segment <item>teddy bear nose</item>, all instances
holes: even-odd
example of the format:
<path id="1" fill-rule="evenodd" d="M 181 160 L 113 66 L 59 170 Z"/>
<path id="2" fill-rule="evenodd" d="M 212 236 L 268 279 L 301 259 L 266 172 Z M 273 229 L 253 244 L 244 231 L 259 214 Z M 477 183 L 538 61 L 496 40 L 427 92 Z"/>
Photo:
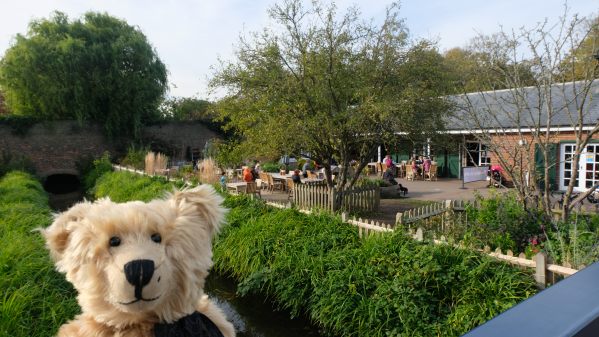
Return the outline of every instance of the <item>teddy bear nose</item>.
<path id="1" fill-rule="evenodd" d="M 139 290 L 150 282 L 154 272 L 154 261 L 150 260 L 133 260 L 124 265 L 124 272 L 127 280 L 131 285 L 135 286 L 136 290 L 139 288 Z"/>

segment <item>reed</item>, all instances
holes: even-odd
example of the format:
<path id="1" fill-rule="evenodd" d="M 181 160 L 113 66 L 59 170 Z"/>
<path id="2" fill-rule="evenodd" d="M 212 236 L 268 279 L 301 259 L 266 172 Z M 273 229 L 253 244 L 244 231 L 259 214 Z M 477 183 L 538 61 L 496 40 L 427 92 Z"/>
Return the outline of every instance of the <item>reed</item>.
<path id="1" fill-rule="evenodd" d="M 198 177 L 200 182 L 206 184 L 214 184 L 218 183 L 219 179 L 219 175 L 221 171 L 217 165 L 216 161 L 211 158 L 207 158 L 198 163 Z"/>
<path id="2" fill-rule="evenodd" d="M 149 175 L 153 175 L 155 171 L 155 168 L 156 156 L 154 152 L 148 152 L 145 157 L 145 173 Z"/>

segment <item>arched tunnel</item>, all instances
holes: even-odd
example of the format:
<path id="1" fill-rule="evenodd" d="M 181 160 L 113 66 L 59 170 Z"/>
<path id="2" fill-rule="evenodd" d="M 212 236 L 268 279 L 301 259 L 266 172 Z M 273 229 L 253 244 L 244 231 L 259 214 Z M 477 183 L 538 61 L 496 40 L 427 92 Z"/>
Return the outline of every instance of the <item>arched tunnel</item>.
<path id="1" fill-rule="evenodd" d="M 43 181 L 43 186 L 46 192 L 48 192 L 50 206 L 55 210 L 60 211 L 65 210 L 75 203 L 81 200 L 84 192 L 82 186 L 79 176 L 75 173 L 56 173 L 48 175 Z"/>

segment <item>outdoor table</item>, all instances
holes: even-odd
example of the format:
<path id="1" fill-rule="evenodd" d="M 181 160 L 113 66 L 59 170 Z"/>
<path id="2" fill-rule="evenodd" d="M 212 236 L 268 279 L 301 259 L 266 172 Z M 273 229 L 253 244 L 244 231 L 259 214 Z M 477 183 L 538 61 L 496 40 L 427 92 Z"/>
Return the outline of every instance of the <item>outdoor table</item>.
<path id="1" fill-rule="evenodd" d="M 279 173 L 271 173 L 271 175 L 273 179 L 273 181 L 279 181 L 282 183 L 283 189 L 284 190 L 286 190 L 287 189 L 286 184 L 286 179 L 291 177 L 292 174 L 290 173 L 283 175 Z"/>
<path id="2" fill-rule="evenodd" d="M 227 186 L 227 190 L 229 190 L 233 191 L 238 194 L 246 192 L 247 184 L 246 182 L 236 182 L 234 183 L 227 183 L 226 186 Z"/>
<path id="3" fill-rule="evenodd" d="M 367 166 L 370 170 L 370 172 L 376 172 L 376 167 L 378 163 L 379 162 L 371 162 L 367 164 Z"/>
<path id="4" fill-rule="evenodd" d="M 303 178 L 301 180 L 303 184 L 318 184 L 323 182 L 324 180 L 325 179 L 317 178 Z"/>

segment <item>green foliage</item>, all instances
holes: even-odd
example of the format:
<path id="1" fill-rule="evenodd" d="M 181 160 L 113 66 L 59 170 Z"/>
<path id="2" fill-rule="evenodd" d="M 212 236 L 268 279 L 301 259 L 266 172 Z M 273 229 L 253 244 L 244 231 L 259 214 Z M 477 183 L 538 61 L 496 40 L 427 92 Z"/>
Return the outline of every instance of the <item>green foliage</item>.
<path id="1" fill-rule="evenodd" d="M 563 265 L 570 265 L 575 268 L 580 268 L 584 265 L 587 266 L 599 260 L 599 215 L 595 214 L 586 216 L 573 214 L 567 222 L 558 222 L 553 226 L 546 228 L 545 232 L 546 236 L 540 236 L 531 241 L 529 246 L 531 250 L 544 250 L 556 262 Z"/>
<path id="2" fill-rule="evenodd" d="M 434 46 L 423 41 L 410 48 L 406 27 L 399 17 L 399 6 L 397 2 L 390 5 L 380 26 L 374 24 L 374 20 L 362 20 L 356 7 L 339 14 L 335 5 L 317 1 L 307 4 L 300 0 L 287 0 L 271 8 L 269 12 L 274 28 L 252 35 L 251 39 L 242 39 L 233 62 L 223 64 L 211 81 L 212 88 L 226 89 L 227 96 L 218 103 L 216 108 L 222 119 L 228 119 L 227 126 L 236 130 L 243 140 L 243 153 L 251 157 L 274 157 L 287 153 L 310 153 L 311 158 L 326 168 L 335 157 L 340 166 L 348 167 L 352 158 L 364 163 L 372 157 L 380 143 L 394 139 L 397 131 L 412 140 L 437 139 L 447 107 L 441 97 L 444 90 L 442 62 Z M 341 186 L 345 186 L 348 179 L 347 171 L 342 171 L 337 178 Z"/>
<path id="3" fill-rule="evenodd" d="M 156 176 L 157 177 L 140 176 L 134 173 L 122 171 L 124 172 L 114 172 L 106 174 L 98 179 L 95 188 L 95 198 L 109 197 L 115 202 L 123 202 L 133 200 L 149 201 L 160 196 L 173 189 L 173 184 L 169 183 L 165 178 Z"/>
<path id="4" fill-rule="evenodd" d="M 70 22 L 65 14 L 56 11 L 51 18 L 31 21 L 27 35 L 17 34 L 13 44 L 6 52 L 0 63 L 0 79 L 7 105 L 14 114 L 46 119 L 76 119 L 80 121 L 89 120 L 100 122 L 109 136 L 129 135 L 139 137 L 141 126 L 148 121 L 158 118 L 158 106 L 167 88 L 167 71 L 141 30 L 107 14 L 88 12 L 81 18 Z"/>
<path id="5" fill-rule="evenodd" d="M 145 166 L 145 158 L 147 154 L 150 150 L 145 147 L 138 147 L 133 144 L 128 148 L 127 153 L 120 163 L 123 166 L 130 167 L 139 170 L 144 170 Z"/>
<path id="6" fill-rule="evenodd" d="M 103 175 L 108 172 L 112 171 L 112 164 L 110 160 L 110 154 L 106 151 L 101 158 L 95 159 L 89 164 L 85 166 L 79 167 L 80 174 L 83 178 L 83 187 L 86 193 L 91 193 L 93 196 L 93 189 L 95 185 L 97 180 Z"/>
<path id="7" fill-rule="evenodd" d="M 243 149 L 239 147 L 237 143 L 231 142 L 221 142 L 214 145 L 216 149 L 214 157 L 219 166 L 224 167 L 230 168 L 239 167 L 243 163 L 244 157 L 243 153 Z"/>
<path id="8" fill-rule="evenodd" d="M 503 251 L 511 250 L 515 253 L 524 252 L 532 238 L 540 236 L 543 232 L 543 222 L 544 218 L 541 212 L 537 210 L 525 209 L 523 204 L 519 202 L 516 193 L 512 192 L 505 193 L 492 193 L 486 198 L 476 196 L 476 207 L 472 205 L 467 206 L 466 212 L 456 212 L 451 220 L 451 225 L 441 228 L 441 221 L 440 217 L 428 220 L 417 225 L 437 232 L 438 236 L 443 235 L 452 242 L 460 242 L 468 246 L 481 248 L 487 244 L 492 249 L 499 248 Z"/>
<path id="9" fill-rule="evenodd" d="M 211 103 L 208 101 L 195 98 L 188 98 L 180 97 L 178 98 L 171 98 L 164 101 L 161 107 L 161 111 L 163 118 L 170 120 L 181 121 L 196 121 L 194 120 L 211 121 L 213 118 L 209 109 Z"/>
<path id="10" fill-rule="evenodd" d="M 339 218 L 325 214 L 307 216 L 293 209 L 282 210 L 268 207 L 262 202 L 241 196 L 227 196 L 225 204 L 230 210 L 227 216 L 228 224 L 216 240 L 214 249 L 215 271 L 232 275 L 240 281 L 238 291 L 242 293 L 258 293 L 272 298 L 283 308 L 288 308 L 295 315 L 305 312 L 330 335 L 351 336 L 458 336 L 489 319 L 535 293 L 533 278 L 525 272 L 472 251 L 419 243 L 398 232 L 361 240 L 354 228 L 340 222 Z M 109 196 L 114 200 L 122 201 L 139 199 L 141 195 L 133 195 L 134 190 L 144 190 L 142 199 L 147 200 L 158 196 L 171 185 L 165 182 L 156 188 L 152 179 L 115 171 L 104 176 L 97 183 L 98 196 Z"/>
<path id="11" fill-rule="evenodd" d="M 0 336 L 54 336 L 59 326 L 75 316 L 80 311 L 75 299 L 76 293 L 64 277 L 56 272 L 45 248 L 41 235 L 33 229 L 49 226 L 51 219 L 51 211 L 48 206 L 48 199 L 39 182 L 35 180 L 28 174 L 14 171 L 0 179 L 0 251 L 0 287 L 2 295 L 0 299 Z"/>
<path id="12" fill-rule="evenodd" d="M 274 298 L 281 306 L 289 309 L 295 314 L 305 311 L 330 334 L 345 336 L 425 336 L 435 335 L 457 336 L 482 323 L 531 295 L 535 292 L 534 282 L 527 273 L 474 252 L 450 247 L 421 244 L 399 233 L 370 238 L 362 243 L 357 237 L 355 229 L 332 217 L 324 215 L 306 216 L 294 210 L 268 209 L 258 202 L 241 197 L 229 197 L 226 205 L 231 208 L 228 218 L 229 224 L 216 243 L 214 254 L 216 270 L 228 273 L 241 280 L 239 292 L 259 292 Z"/>
<path id="13" fill-rule="evenodd" d="M 269 162 L 261 164 L 261 169 L 266 172 L 274 173 L 278 173 L 280 170 L 280 164 L 272 162 Z"/>
<path id="14" fill-rule="evenodd" d="M 19 154 L 15 154 L 7 150 L 3 150 L 0 153 L 0 177 L 11 171 L 17 170 L 24 171 L 31 173 L 35 173 L 35 169 L 31 161 L 27 158 Z"/>

